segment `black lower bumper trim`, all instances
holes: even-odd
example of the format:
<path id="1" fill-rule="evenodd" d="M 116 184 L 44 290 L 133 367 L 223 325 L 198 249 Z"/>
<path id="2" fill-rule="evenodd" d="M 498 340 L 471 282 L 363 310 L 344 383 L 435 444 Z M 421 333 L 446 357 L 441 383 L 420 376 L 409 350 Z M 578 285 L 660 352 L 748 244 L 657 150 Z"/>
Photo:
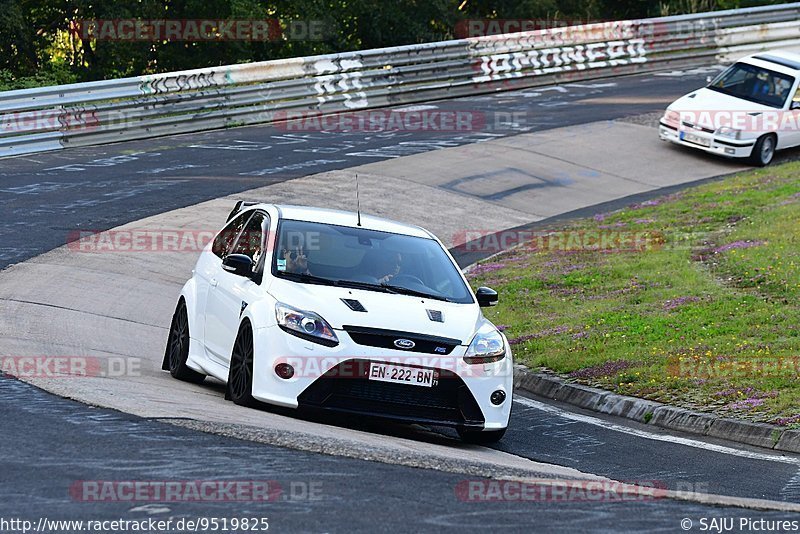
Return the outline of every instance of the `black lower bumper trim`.
<path id="1" fill-rule="evenodd" d="M 435 368 L 437 379 L 432 387 L 385 382 L 367 379 L 370 361 L 356 359 L 342 362 L 319 378 L 300 394 L 298 402 L 300 408 L 319 409 L 381 418 L 405 422 L 447 426 L 479 430 L 484 428 L 485 420 L 478 404 L 462 379 L 451 371 Z"/>
<path id="2" fill-rule="evenodd" d="M 755 142 L 747 142 L 736 144 L 738 143 L 731 142 L 715 139 L 714 142 L 718 144 L 738 148 L 744 148 L 753 146 Z"/>

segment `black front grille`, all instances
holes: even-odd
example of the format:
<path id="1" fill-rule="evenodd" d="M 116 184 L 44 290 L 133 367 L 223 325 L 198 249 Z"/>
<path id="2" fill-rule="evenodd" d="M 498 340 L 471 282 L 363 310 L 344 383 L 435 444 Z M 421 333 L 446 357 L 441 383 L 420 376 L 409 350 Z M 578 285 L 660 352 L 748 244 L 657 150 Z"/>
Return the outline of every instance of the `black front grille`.
<path id="1" fill-rule="evenodd" d="M 716 130 L 704 127 L 684 121 L 683 120 L 682 125 L 688 128 L 701 131 L 708 133 L 714 133 L 715 131 Z"/>
<path id="2" fill-rule="evenodd" d="M 461 378 L 449 371 L 441 369 L 434 370 L 439 376 L 432 387 L 368 380 L 370 362 L 365 360 L 349 360 L 341 363 L 311 384 L 297 399 L 301 407 L 319 408 L 374 416 L 413 422 L 473 428 L 482 428 L 485 421 L 479 406 Z"/>
<path id="3" fill-rule="evenodd" d="M 440 354 L 449 355 L 454 348 L 461 344 L 460 340 L 422 334 L 344 325 L 343 329 L 348 333 L 355 343 L 362 345 L 397 350 L 407 350 L 419 353 Z M 413 347 L 406 347 L 395 344 L 396 340 L 408 340 L 414 343 Z"/>

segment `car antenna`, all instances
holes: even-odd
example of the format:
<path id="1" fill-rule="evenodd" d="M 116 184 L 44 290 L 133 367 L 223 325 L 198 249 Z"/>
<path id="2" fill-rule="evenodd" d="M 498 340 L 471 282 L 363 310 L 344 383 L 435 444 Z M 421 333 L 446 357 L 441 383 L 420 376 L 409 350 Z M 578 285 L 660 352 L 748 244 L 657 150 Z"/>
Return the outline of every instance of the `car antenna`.
<path id="1" fill-rule="evenodd" d="M 357 206 L 357 226 L 362 226 L 361 223 L 360 202 L 359 194 L 358 179 L 358 175 L 356 172 L 355 177 L 356 188 Z"/>

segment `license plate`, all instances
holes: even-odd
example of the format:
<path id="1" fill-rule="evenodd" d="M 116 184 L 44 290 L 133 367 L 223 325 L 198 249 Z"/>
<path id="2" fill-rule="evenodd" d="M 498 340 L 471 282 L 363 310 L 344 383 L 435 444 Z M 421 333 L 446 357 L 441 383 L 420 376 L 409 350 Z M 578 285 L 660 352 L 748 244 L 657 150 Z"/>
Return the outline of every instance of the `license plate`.
<path id="1" fill-rule="evenodd" d="M 436 379 L 434 370 L 408 367 L 385 363 L 371 363 L 368 379 L 372 380 L 428 387 L 432 387 L 436 383 Z"/>
<path id="2" fill-rule="evenodd" d="M 710 139 L 705 138 L 694 134 L 685 132 L 680 132 L 680 138 L 685 141 L 707 147 L 709 147 L 711 143 Z"/>

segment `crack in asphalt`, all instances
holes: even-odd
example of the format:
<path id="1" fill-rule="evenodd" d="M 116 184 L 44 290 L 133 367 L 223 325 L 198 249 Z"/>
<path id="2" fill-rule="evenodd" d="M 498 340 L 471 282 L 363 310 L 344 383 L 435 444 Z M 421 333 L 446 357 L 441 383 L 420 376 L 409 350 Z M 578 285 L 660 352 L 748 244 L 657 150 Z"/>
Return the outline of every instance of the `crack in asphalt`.
<path id="1" fill-rule="evenodd" d="M 162 330 L 168 330 L 169 328 L 163 325 L 157 325 L 120 317 L 102 314 L 68 307 L 54 304 L 12 298 L 0 297 L 0 302 L 10 302 L 60 310 L 68 311 L 100 318 L 117 320 L 123 322 L 156 328 Z"/>

